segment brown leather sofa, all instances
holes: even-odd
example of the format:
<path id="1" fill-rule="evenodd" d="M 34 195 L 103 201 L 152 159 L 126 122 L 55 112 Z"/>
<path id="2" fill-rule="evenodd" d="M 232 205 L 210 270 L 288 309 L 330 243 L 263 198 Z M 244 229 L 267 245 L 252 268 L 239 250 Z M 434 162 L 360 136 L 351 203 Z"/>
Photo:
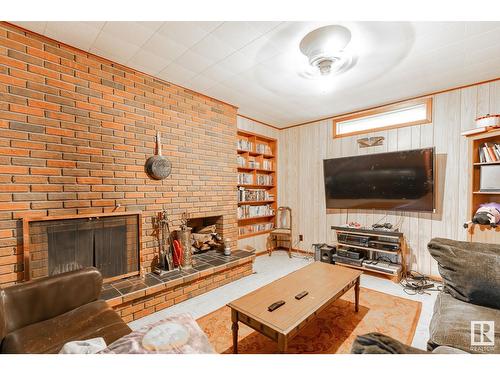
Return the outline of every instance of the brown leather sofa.
<path id="1" fill-rule="evenodd" d="M 93 267 L 80 270 L 69 272 L 16 285 L 0 290 L 0 353 L 58 353 L 65 343 L 71 341 L 102 337 L 108 345 L 123 336 L 131 332 L 130 328 L 124 323 L 116 312 L 109 307 L 105 301 L 99 299 L 102 286 L 102 277 L 99 271 Z"/>

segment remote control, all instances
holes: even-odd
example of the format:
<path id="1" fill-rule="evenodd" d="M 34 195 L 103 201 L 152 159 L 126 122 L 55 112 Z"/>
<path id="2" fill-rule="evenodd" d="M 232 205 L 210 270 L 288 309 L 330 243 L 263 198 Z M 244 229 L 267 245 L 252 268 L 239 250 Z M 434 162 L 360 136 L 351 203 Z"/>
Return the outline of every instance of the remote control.
<path id="1" fill-rule="evenodd" d="M 285 304 L 285 301 L 281 300 L 272 304 L 268 307 L 268 311 L 272 312 L 273 311 Z"/>
<path id="2" fill-rule="evenodd" d="M 299 300 L 306 296 L 307 294 L 308 296 L 308 291 L 303 291 L 301 292 L 295 296 L 295 299 Z"/>

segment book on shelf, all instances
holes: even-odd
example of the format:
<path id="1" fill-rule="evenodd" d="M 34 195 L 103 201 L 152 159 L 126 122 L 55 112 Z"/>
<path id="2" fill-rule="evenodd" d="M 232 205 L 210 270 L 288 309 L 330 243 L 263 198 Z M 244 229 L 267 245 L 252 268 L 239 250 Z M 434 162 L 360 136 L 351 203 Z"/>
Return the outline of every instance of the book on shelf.
<path id="1" fill-rule="evenodd" d="M 237 161 L 238 167 L 245 168 L 246 166 L 246 159 L 243 157 L 239 155 L 237 157 Z"/>
<path id="2" fill-rule="evenodd" d="M 237 147 L 239 150 L 246 151 L 253 151 L 253 142 L 251 142 L 246 139 L 238 139 L 238 142 Z"/>
<path id="3" fill-rule="evenodd" d="M 274 195 L 263 189 L 248 189 L 243 187 L 239 187 L 238 192 L 238 202 L 246 202 L 265 201 L 269 201 L 274 200 Z"/>
<path id="4" fill-rule="evenodd" d="M 267 204 L 269 205 L 263 205 L 253 206 L 247 205 L 238 207 L 238 219 L 242 219 L 274 215 L 274 210 L 271 205 Z"/>
<path id="5" fill-rule="evenodd" d="M 239 173 L 238 176 L 238 184 L 243 185 L 252 185 L 254 181 L 253 176 L 254 178 L 253 174 L 249 173 Z"/>
<path id="6" fill-rule="evenodd" d="M 259 185 L 265 185 L 270 186 L 268 185 L 273 185 L 273 176 L 271 175 L 257 174 L 256 179 L 256 184 Z"/>
<path id="7" fill-rule="evenodd" d="M 252 158 L 248 160 L 248 167 L 251 168 L 258 168 L 256 169 L 260 168 L 260 163 L 254 159 L 253 160 Z"/>
<path id="8" fill-rule="evenodd" d="M 489 163 L 496 162 L 500 161 L 500 143 L 488 143 L 490 142 L 480 145 L 479 150 L 479 159 L 481 163 Z"/>
<path id="9" fill-rule="evenodd" d="M 273 154 L 272 153 L 270 146 L 266 144 L 260 143 L 256 143 L 256 152 L 259 153 L 269 155 Z"/>
<path id="10" fill-rule="evenodd" d="M 265 159 L 264 161 L 263 159 L 263 162 L 262 169 L 267 170 L 273 170 L 273 162 L 270 160 Z"/>
<path id="11" fill-rule="evenodd" d="M 242 235 L 267 231 L 274 229 L 274 223 L 261 223 L 257 224 L 254 224 L 248 225 L 238 228 L 240 237 Z"/>

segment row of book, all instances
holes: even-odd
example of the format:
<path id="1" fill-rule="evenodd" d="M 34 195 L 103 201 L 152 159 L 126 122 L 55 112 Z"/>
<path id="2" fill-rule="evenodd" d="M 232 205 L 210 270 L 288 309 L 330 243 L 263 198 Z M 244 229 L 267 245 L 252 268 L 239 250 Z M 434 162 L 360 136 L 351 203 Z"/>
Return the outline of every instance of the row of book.
<path id="1" fill-rule="evenodd" d="M 238 219 L 258 217 L 274 215 L 274 209 L 270 206 L 272 205 L 262 205 L 256 206 L 244 205 L 246 206 L 242 206 L 238 207 Z"/>
<path id="2" fill-rule="evenodd" d="M 253 142 L 251 142 L 245 139 L 238 139 L 237 147 L 239 150 L 248 151 L 253 151 Z"/>
<path id="3" fill-rule="evenodd" d="M 251 173 L 239 173 L 238 176 L 238 184 L 243 185 L 252 185 L 254 182 L 254 175 Z"/>
<path id="4" fill-rule="evenodd" d="M 272 153 L 270 146 L 266 144 L 261 144 L 257 143 L 256 146 L 256 152 L 259 153 L 269 155 L 273 154 Z"/>
<path id="5" fill-rule="evenodd" d="M 255 152 L 267 155 L 272 155 L 272 151 L 270 146 L 268 144 L 262 143 L 257 143 L 254 145 L 254 143 L 249 141 L 246 139 L 238 139 L 237 146 L 238 149 L 244 151 L 250 151 L 250 152 L 254 151 L 254 147 L 255 145 Z"/>
<path id="6" fill-rule="evenodd" d="M 247 167 L 246 163 L 246 159 L 243 157 L 239 155 L 237 157 L 237 161 L 238 167 L 242 167 L 243 168 Z"/>
<path id="7" fill-rule="evenodd" d="M 251 173 L 247 173 L 241 172 L 243 173 L 238 173 L 238 184 L 243 185 L 257 185 L 268 186 L 273 185 L 273 176 L 271 175 L 258 174 L 255 176 L 256 178 L 255 182 L 254 180 L 254 175 Z"/>
<path id="8" fill-rule="evenodd" d="M 273 170 L 273 162 L 270 160 L 264 159 L 262 163 L 262 167 L 260 162 L 254 159 L 250 159 L 246 160 L 245 158 L 239 155 L 237 157 L 237 161 L 238 167 L 245 168 L 251 168 L 269 170 L 269 171 Z"/>
<path id="9" fill-rule="evenodd" d="M 479 154 L 480 162 L 484 163 L 488 163 L 500 161 L 500 144 L 498 143 L 485 143 L 479 147 Z"/>
<path id="10" fill-rule="evenodd" d="M 265 159 L 263 161 L 262 169 L 269 170 L 273 170 L 273 162 L 271 160 Z"/>
<path id="11" fill-rule="evenodd" d="M 273 185 L 273 176 L 271 175 L 257 174 L 256 177 L 256 184 L 259 185 Z"/>
<path id="12" fill-rule="evenodd" d="M 243 235 L 247 234 L 254 233 L 271 230 L 275 228 L 273 223 L 262 223 L 260 224 L 254 224 L 241 227 L 238 228 L 239 231 L 239 235 Z"/>
<path id="13" fill-rule="evenodd" d="M 265 201 L 269 201 L 274 200 L 274 195 L 267 190 L 261 189 L 247 189 L 241 186 L 238 190 L 238 202 L 244 202 Z"/>

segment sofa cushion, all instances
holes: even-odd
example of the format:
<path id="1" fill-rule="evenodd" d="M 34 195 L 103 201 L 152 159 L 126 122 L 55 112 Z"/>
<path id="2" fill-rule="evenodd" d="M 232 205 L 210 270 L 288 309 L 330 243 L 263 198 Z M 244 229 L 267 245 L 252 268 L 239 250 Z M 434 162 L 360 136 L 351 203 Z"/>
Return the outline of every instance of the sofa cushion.
<path id="1" fill-rule="evenodd" d="M 351 349 L 351 354 L 430 354 L 430 352 L 418 349 L 402 343 L 397 340 L 383 334 L 375 332 L 363 335 L 357 336 Z"/>
<path id="2" fill-rule="evenodd" d="M 430 337 L 428 343 L 428 349 L 432 350 L 439 346 L 449 346 L 473 353 L 486 349 L 484 352 L 500 353 L 500 310 L 480 306 L 460 301 L 447 293 L 441 292 L 437 298 L 434 307 L 434 313 L 430 325 Z M 495 346 L 487 347 L 477 347 L 471 345 L 471 321 L 495 321 Z"/>
<path id="3" fill-rule="evenodd" d="M 66 313 L 51 319 L 39 322 L 19 329 L 8 334 L 4 339 L 2 346 L 2 353 L 58 353 L 62 347 L 66 342 L 78 340 L 84 340 L 97 337 L 103 337 L 108 345 L 123 336 L 131 332 L 130 328 L 125 324 L 116 312 L 109 307 L 105 301 L 99 300 L 84 305 Z"/>
<path id="4" fill-rule="evenodd" d="M 500 309 L 500 245 L 487 244 L 455 241 L 447 239 L 435 238 L 427 245 L 430 253 L 438 263 L 440 273 L 444 282 L 444 290 L 449 293 L 454 297 L 462 301 L 484 306 Z"/>
<path id="5" fill-rule="evenodd" d="M 455 348 L 447 346 L 440 346 L 438 347 L 432 351 L 432 354 L 469 354 L 468 352 Z"/>

